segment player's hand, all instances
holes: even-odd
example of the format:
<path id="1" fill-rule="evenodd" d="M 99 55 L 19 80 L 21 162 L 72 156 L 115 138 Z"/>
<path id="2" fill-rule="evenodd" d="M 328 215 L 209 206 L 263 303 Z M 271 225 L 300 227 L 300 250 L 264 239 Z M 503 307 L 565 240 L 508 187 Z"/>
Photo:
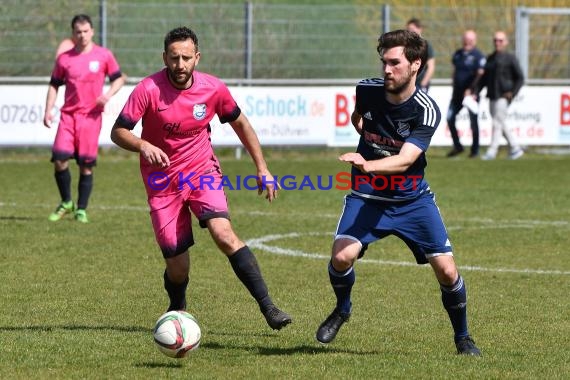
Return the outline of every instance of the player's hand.
<path id="1" fill-rule="evenodd" d="M 145 141 L 140 145 L 140 152 L 144 159 L 153 165 L 162 168 L 169 167 L 170 163 L 168 156 L 159 148 Z"/>
<path id="2" fill-rule="evenodd" d="M 51 113 L 47 112 L 46 112 L 44 116 L 43 123 L 45 127 L 50 128 L 51 128 L 52 123 L 53 119 L 53 115 Z"/>
<path id="3" fill-rule="evenodd" d="M 261 172 L 257 174 L 258 195 L 262 194 L 264 190 L 267 190 L 265 198 L 270 202 L 277 198 L 280 186 L 277 180 L 268 172 L 261 173 Z"/>
<path id="4" fill-rule="evenodd" d="M 367 163 L 367 162 L 359 153 L 350 152 L 352 153 L 346 153 L 340 156 L 339 159 L 341 161 L 350 163 L 353 166 L 360 170 L 361 172 L 365 173 L 369 172 L 364 168 Z"/>
<path id="5" fill-rule="evenodd" d="M 101 94 L 96 100 L 96 102 L 97 106 L 102 107 L 104 107 L 106 104 L 110 99 L 111 98 L 104 94 Z"/>
<path id="6" fill-rule="evenodd" d="M 503 95 L 504 98 L 510 103 L 512 102 L 513 98 L 513 93 L 511 92 L 505 92 Z"/>

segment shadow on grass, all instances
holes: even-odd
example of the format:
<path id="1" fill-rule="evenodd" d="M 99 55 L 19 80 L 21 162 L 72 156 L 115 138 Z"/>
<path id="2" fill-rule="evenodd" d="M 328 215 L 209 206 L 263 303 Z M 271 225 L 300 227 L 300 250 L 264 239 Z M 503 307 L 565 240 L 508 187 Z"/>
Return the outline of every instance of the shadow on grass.
<path id="1" fill-rule="evenodd" d="M 9 221 L 30 221 L 36 219 L 31 217 L 13 216 L 4 216 L 0 215 L 0 221 L 4 221 L 2 220 Z"/>
<path id="2" fill-rule="evenodd" d="M 142 362 L 144 363 L 139 363 L 135 364 L 135 367 L 144 368 L 183 368 L 183 367 L 182 363 L 178 362 Z"/>
<path id="3" fill-rule="evenodd" d="M 0 331 L 41 331 L 50 332 L 56 330 L 66 330 L 73 331 L 77 330 L 94 331 L 103 331 L 107 330 L 111 331 L 128 332 L 150 332 L 153 330 L 147 327 L 133 326 L 93 326 L 79 325 L 43 326 L 0 326 Z"/>
<path id="4" fill-rule="evenodd" d="M 254 351 L 261 355 L 269 356 L 276 355 L 282 356 L 285 355 L 295 355 L 299 354 L 312 355 L 336 353 L 359 355 L 375 355 L 380 353 L 380 351 L 372 351 L 352 350 L 340 347 L 335 347 L 319 345 L 311 345 L 307 344 L 303 345 L 299 345 L 292 347 L 269 347 L 257 345 L 247 346 L 241 345 L 223 344 L 212 342 L 207 342 L 200 345 L 202 349 L 222 350 L 233 349 L 239 349 L 249 351 Z"/>
<path id="5" fill-rule="evenodd" d="M 267 356 L 272 356 L 295 355 L 299 354 L 312 355 L 336 353 L 356 355 L 375 355 L 380 353 L 380 351 L 374 350 L 353 350 L 337 346 L 330 346 L 320 345 L 316 343 L 314 345 L 306 344 L 289 347 L 280 347 L 256 345 L 209 342 L 202 342 L 200 348 L 206 350 L 224 350 L 233 349 L 247 351 Z M 133 333 L 149 333 L 153 330 L 147 327 L 133 326 L 98 326 L 76 325 L 40 325 L 36 326 L 0 326 L 0 332 L 20 331 L 39 332 L 50 332 L 59 330 L 78 331 L 109 331 Z M 153 368 L 160 367 L 176 368 L 181 367 L 181 364 L 175 363 L 147 362 L 137 364 L 137 366 Z M 211 332 L 207 335 L 230 336 L 239 336 L 244 334 L 219 333 Z M 268 333 L 259 333 L 257 334 L 246 334 L 249 336 L 256 336 L 260 337 L 272 335 Z"/>

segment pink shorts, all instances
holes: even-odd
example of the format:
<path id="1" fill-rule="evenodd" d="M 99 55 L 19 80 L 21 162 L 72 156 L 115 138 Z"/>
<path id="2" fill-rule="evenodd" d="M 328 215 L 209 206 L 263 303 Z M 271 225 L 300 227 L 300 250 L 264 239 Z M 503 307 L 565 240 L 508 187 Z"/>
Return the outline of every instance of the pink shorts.
<path id="1" fill-rule="evenodd" d="M 95 166 L 98 152 L 98 142 L 100 133 L 102 126 L 102 113 L 96 113 L 85 114 L 77 113 L 68 113 L 62 112 L 58 128 L 52 150 L 52 156 L 51 161 L 60 160 L 67 160 L 74 157 L 78 165 L 89 167 Z"/>
<path id="2" fill-rule="evenodd" d="M 222 180 L 222 174 L 216 171 L 211 188 L 206 186 L 202 189 L 198 187 L 194 189 L 186 186 L 176 194 L 161 196 L 153 196 L 148 198 L 151 219 L 157 242 L 161 249 L 164 258 L 172 257 L 184 252 L 194 244 L 191 219 L 191 213 L 196 216 L 201 227 L 205 229 L 207 220 L 220 217 L 230 219 L 229 215 L 227 198 L 222 186 L 218 186 Z"/>

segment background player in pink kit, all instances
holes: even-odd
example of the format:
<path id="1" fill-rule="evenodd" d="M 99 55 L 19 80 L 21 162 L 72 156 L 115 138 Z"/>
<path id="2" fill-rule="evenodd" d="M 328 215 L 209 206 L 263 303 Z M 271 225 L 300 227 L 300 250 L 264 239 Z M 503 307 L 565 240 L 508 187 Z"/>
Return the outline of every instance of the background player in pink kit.
<path id="1" fill-rule="evenodd" d="M 226 196 L 221 185 L 222 173 L 210 141 L 210 122 L 216 113 L 222 123 L 229 123 L 251 156 L 256 167 L 258 178 L 265 180 L 266 198 L 271 202 L 277 195 L 277 189 L 273 184 L 274 180 L 268 169 L 257 137 L 246 116 L 242 113 L 224 83 L 215 77 L 195 70 L 200 58 L 197 36 L 186 26 L 171 30 L 165 37 L 163 59 L 166 68 L 143 79 L 134 89 L 118 118 L 111 133 L 112 140 L 122 148 L 140 153 L 140 169 L 147 192 L 151 218 L 156 238 L 165 260 L 164 285 L 170 300 L 168 310 L 186 310 L 186 290 L 189 280 L 189 248 L 194 244 L 190 211 L 196 216 L 202 228 L 207 228 L 218 247 L 228 258 L 235 273 L 257 302 L 269 326 L 274 329 L 280 329 L 291 322 L 291 317 L 273 304 L 254 255 L 233 231 L 230 221 Z M 200 175 L 215 179 L 215 183 L 206 187 L 200 186 Z M 142 118 L 142 134 L 140 139 L 130 132 Z M 260 183 L 259 194 L 264 190 Z"/>
<path id="2" fill-rule="evenodd" d="M 81 14 L 73 17 L 71 24 L 75 48 L 60 53 L 57 57 L 48 89 L 44 119 L 44 126 L 51 128 L 53 117 L 52 111 L 55 104 L 59 87 L 65 84 L 65 98 L 61 113 L 60 121 L 52 150 L 52 162 L 54 163 L 55 177 L 61 198 L 61 203 L 49 217 L 50 221 L 58 221 L 67 213 L 75 212 L 75 219 L 81 222 L 88 222 L 86 210 L 93 183 L 93 168 L 96 164 L 99 136 L 102 125 L 102 113 L 107 102 L 125 84 L 125 79 L 115 58 L 110 50 L 96 45 L 93 41 L 94 30 L 89 16 Z M 78 184 L 78 198 L 77 207 L 73 204 L 71 194 L 71 177 L 68 166 L 68 160 L 72 157 L 76 159 L 80 169 L 80 176 Z M 111 84 L 107 92 L 102 93 L 106 75 L 110 78 Z"/>

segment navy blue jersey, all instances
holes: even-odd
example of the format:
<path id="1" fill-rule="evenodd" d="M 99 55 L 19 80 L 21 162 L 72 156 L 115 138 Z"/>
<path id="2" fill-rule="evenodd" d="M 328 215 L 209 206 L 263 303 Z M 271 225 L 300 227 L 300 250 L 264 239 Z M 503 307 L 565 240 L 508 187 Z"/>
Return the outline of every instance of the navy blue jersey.
<path id="1" fill-rule="evenodd" d="M 486 62 L 486 58 L 484 54 L 476 48 L 475 48 L 470 51 L 464 51 L 463 49 L 459 49 L 452 55 L 452 63 L 454 67 L 453 86 L 453 96 L 463 99 L 464 91 L 472 86 L 478 70 L 484 68 Z"/>
<path id="2" fill-rule="evenodd" d="M 356 88 L 356 111 L 362 116 L 363 128 L 357 150 L 366 160 L 375 160 L 398 154 L 402 146 L 406 142 L 411 143 L 420 148 L 423 152 L 416 161 L 403 173 L 392 175 L 383 175 L 365 174 L 353 167 L 352 172 L 352 193 L 370 199 L 392 201 L 399 201 L 413 199 L 430 189 L 424 178 L 424 170 L 427 164 L 425 153 L 429 146 L 432 137 L 441 119 L 441 114 L 438 106 L 430 96 L 417 89 L 412 97 L 403 103 L 396 105 L 387 102 L 383 79 L 373 78 L 360 81 Z"/>

